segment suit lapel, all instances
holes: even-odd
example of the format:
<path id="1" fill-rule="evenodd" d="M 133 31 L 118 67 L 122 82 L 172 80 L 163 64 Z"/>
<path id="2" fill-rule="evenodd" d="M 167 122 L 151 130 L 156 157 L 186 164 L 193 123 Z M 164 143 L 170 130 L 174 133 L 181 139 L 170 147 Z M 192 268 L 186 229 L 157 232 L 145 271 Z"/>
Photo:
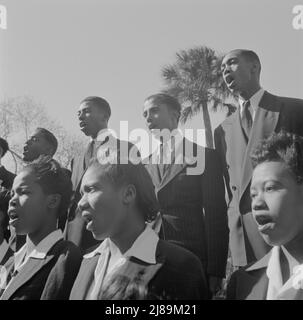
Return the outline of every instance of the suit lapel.
<path id="1" fill-rule="evenodd" d="M 250 138 L 245 152 L 242 170 L 241 178 L 240 199 L 244 193 L 250 182 L 253 170 L 251 158 L 251 154 L 257 145 L 263 140 L 267 138 L 274 132 L 278 122 L 279 116 L 279 111 L 274 110 L 273 106 L 276 103 L 267 92 L 265 92 L 256 111 L 255 117 Z"/>
<path id="2" fill-rule="evenodd" d="M 161 178 L 157 162 L 157 153 L 156 151 L 147 158 L 148 162 L 146 165 L 146 168 L 150 175 L 153 183 L 157 192 L 161 183 Z"/>
<path id="3" fill-rule="evenodd" d="M 265 268 L 258 270 L 258 272 L 253 276 L 248 274 L 241 279 L 241 283 L 244 284 L 246 288 L 251 288 L 250 292 L 246 293 L 246 290 L 241 290 L 239 291 L 240 295 L 239 299 L 241 300 L 245 299 L 246 300 L 266 300 L 268 285 L 268 279 L 266 273 L 266 268 Z M 241 294 L 245 294 L 242 297 Z"/>
<path id="4" fill-rule="evenodd" d="M 84 300 L 87 295 L 89 289 L 94 279 L 94 272 L 96 268 L 100 255 L 96 254 L 91 258 L 84 258 L 82 262 L 81 267 L 71 293 L 71 300 Z"/>
<path id="5" fill-rule="evenodd" d="M 1 298 L 3 300 L 8 300 L 16 291 L 17 290 L 25 284 L 46 265 L 56 256 L 53 255 L 47 255 L 44 259 L 40 259 L 30 258 L 19 273 L 15 276 L 9 285 L 4 292 Z"/>
<path id="6" fill-rule="evenodd" d="M 237 280 L 238 286 L 237 291 L 237 298 L 240 300 L 265 300 L 267 295 L 268 285 L 268 278 L 266 272 L 268 264 L 271 255 L 271 251 L 263 257 L 263 258 L 259 260 L 251 266 L 247 268 L 244 272 L 241 272 L 241 276 L 238 282 Z"/>
<path id="7" fill-rule="evenodd" d="M 182 143 L 181 143 L 177 146 L 177 150 L 172 155 L 171 164 L 168 164 L 163 177 L 159 186 L 158 191 L 164 187 L 182 171 L 187 165 L 192 164 L 193 160 L 189 155 L 185 155 L 186 149 L 185 151 L 185 146 L 189 141 L 184 138 L 183 137 Z M 192 142 L 191 144 L 190 142 L 191 146 L 193 146 Z M 177 163 L 180 162 L 182 163 Z"/>

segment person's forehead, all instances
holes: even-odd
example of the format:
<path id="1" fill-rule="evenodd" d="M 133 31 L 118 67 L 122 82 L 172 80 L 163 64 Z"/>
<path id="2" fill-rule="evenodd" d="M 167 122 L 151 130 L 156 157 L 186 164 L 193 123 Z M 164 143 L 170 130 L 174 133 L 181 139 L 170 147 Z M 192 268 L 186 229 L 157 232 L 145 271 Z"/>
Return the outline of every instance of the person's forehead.
<path id="1" fill-rule="evenodd" d="M 30 170 L 26 169 L 22 171 L 15 177 L 14 182 L 14 184 L 13 182 L 14 187 L 18 187 L 32 185 L 36 183 L 36 177 L 34 173 Z"/>
<path id="2" fill-rule="evenodd" d="M 41 138 L 45 140 L 45 137 L 43 132 L 38 130 L 36 131 L 32 134 L 31 138 L 35 138 L 33 137 L 37 138 L 41 139 Z"/>
<path id="3" fill-rule="evenodd" d="M 167 109 L 167 105 L 163 103 L 154 101 L 155 100 L 147 100 L 146 102 L 145 100 L 144 107 L 144 111 L 150 110 L 153 109 L 157 109 L 162 110 Z"/>
<path id="4" fill-rule="evenodd" d="M 232 51 L 228 53 L 228 54 L 224 56 L 222 63 L 223 64 L 227 62 L 229 60 L 235 58 L 239 58 L 237 59 L 241 58 L 242 54 L 241 51 L 237 50 L 233 51 Z"/>
<path id="5" fill-rule="evenodd" d="M 259 180 L 257 181 L 277 180 L 294 180 L 294 179 L 291 172 L 287 166 L 286 165 L 286 164 L 280 161 L 266 161 L 256 166 L 253 173 L 253 181 Z"/>
<path id="6" fill-rule="evenodd" d="M 101 167 L 102 166 L 97 165 L 93 164 L 95 165 L 90 166 L 87 170 L 83 177 L 82 182 L 83 180 L 83 186 L 86 185 L 90 185 L 94 184 L 105 185 L 110 184 L 109 180 L 106 177 L 104 172 Z"/>

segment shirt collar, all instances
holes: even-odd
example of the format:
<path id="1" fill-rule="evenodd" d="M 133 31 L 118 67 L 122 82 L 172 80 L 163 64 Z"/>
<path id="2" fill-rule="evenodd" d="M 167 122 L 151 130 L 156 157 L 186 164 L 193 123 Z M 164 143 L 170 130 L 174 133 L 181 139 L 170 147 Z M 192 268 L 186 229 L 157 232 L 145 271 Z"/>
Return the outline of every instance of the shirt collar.
<path id="1" fill-rule="evenodd" d="M 44 259 L 49 251 L 54 245 L 56 243 L 60 240 L 63 239 L 63 235 L 61 229 L 60 231 L 59 229 L 52 232 L 48 235 L 36 246 L 34 246 L 27 236 L 26 242 L 22 248 L 21 248 L 14 254 L 15 258 L 15 269 L 18 269 L 22 263 L 22 261 L 24 258 L 27 253 L 27 255 L 26 260 L 30 258 L 40 259 Z"/>
<path id="2" fill-rule="evenodd" d="M 250 103 L 250 104 L 253 110 L 254 115 L 258 107 L 262 97 L 265 91 L 263 88 L 261 88 L 249 99 Z M 245 100 L 240 97 L 239 96 L 240 108 L 241 115 L 243 111 L 243 105 L 245 101 Z"/>
<path id="3" fill-rule="evenodd" d="M 0 265 L 2 260 L 3 259 L 7 252 L 9 248 L 9 246 L 6 240 L 4 239 L 0 246 Z"/>
<path id="4" fill-rule="evenodd" d="M 104 128 L 100 130 L 97 134 L 96 138 L 94 140 L 91 136 L 90 139 L 90 141 L 101 141 L 101 142 L 105 140 L 106 136 L 108 136 L 110 134 L 112 135 L 113 134 L 113 130 L 111 130 L 107 128 Z"/>
<path id="5" fill-rule="evenodd" d="M 177 128 L 171 132 L 171 135 L 169 139 L 165 142 L 160 142 L 162 141 L 158 140 L 158 144 L 157 153 L 160 154 L 160 147 L 162 143 L 164 147 L 165 145 L 165 149 L 167 153 L 171 153 L 173 150 L 172 145 L 170 142 L 172 141 L 172 137 L 174 137 L 175 149 L 177 149 L 182 142 L 184 137 L 183 132 L 180 130 L 182 129 Z"/>
<path id="6" fill-rule="evenodd" d="M 123 255 L 125 257 L 134 257 L 144 262 L 151 264 L 156 264 L 156 250 L 159 239 L 158 235 L 147 225 L 143 232 L 142 232 L 134 242 L 130 249 L 126 251 Z M 115 244 L 107 237 L 95 250 L 90 253 L 85 255 L 84 258 L 91 258 L 98 254 L 102 254 L 106 250 L 113 250 L 115 255 L 117 254 L 117 250 L 119 250 Z"/>

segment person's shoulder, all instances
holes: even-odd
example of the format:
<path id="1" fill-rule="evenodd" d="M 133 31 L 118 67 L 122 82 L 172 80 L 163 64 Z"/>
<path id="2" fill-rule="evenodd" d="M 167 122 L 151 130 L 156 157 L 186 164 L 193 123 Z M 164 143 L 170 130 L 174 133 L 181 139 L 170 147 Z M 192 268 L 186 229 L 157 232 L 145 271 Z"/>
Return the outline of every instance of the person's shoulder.
<path id="1" fill-rule="evenodd" d="M 182 247 L 161 239 L 160 239 L 158 244 L 159 248 L 159 252 L 165 257 L 165 267 L 169 269 L 173 272 L 195 278 L 197 277 L 201 277 L 203 273 L 202 265 L 198 257 L 188 250 Z"/>
<path id="2" fill-rule="evenodd" d="M 82 254 L 80 248 L 70 241 L 61 239 L 63 240 L 60 240 L 54 245 L 50 251 L 50 254 L 68 256 L 73 256 L 71 257 L 82 259 Z"/>

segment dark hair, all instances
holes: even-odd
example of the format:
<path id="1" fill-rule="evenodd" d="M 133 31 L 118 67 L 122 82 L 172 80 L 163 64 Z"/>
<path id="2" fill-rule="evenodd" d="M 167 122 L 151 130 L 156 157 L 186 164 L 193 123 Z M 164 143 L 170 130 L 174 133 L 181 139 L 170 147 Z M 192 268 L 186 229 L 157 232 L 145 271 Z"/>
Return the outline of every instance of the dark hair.
<path id="1" fill-rule="evenodd" d="M 44 193 L 48 195 L 53 194 L 59 194 L 61 197 L 60 203 L 57 214 L 57 217 L 60 218 L 60 216 L 65 214 L 69 206 L 72 194 L 72 182 L 65 169 L 60 166 L 58 162 L 48 156 L 41 156 L 28 165 L 24 167 L 22 171 L 30 171 L 34 173 L 36 177 L 38 183 L 41 187 Z"/>
<path id="2" fill-rule="evenodd" d="M 103 98 L 96 96 L 90 96 L 88 97 L 87 97 L 81 101 L 81 104 L 86 103 L 91 103 L 95 106 L 101 109 L 104 113 L 108 120 L 110 118 L 111 114 L 111 109 L 109 103 Z"/>
<path id="3" fill-rule="evenodd" d="M 9 148 L 8 144 L 6 140 L 2 138 L 0 138 L 0 146 L 3 151 L 2 157 L 3 156 L 4 156 L 9 149 Z"/>
<path id="4" fill-rule="evenodd" d="M 181 105 L 177 99 L 165 93 L 157 93 L 159 94 L 154 94 L 146 98 L 145 101 L 151 101 L 156 104 L 164 104 L 167 106 L 172 110 L 177 112 L 179 116 L 178 115 L 178 120 L 179 118 L 181 113 L 181 109 L 182 109 Z"/>
<path id="5" fill-rule="evenodd" d="M 44 138 L 49 144 L 52 148 L 51 156 L 52 156 L 56 153 L 58 145 L 58 142 L 56 138 L 51 132 L 44 128 L 40 128 L 40 127 L 35 130 L 39 132 L 41 132 Z"/>
<path id="6" fill-rule="evenodd" d="M 2 208 L 0 208 L 0 214 L 3 214 L 3 221 L 1 222 L 0 223 L 0 228 L 2 229 L 4 238 L 7 242 L 8 241 L 10 236 L 9 223 L 9 217 L 7 213 L 7 210 L 2 210 Z M 1 221 L 1 218 L 0 220 Z"/>
<path id="7" fill-rule="evenodd" d="M 261 71 L 261 63 L 259 57 L 254 51 L 245 49 L 237 49 L 232 51 L 239 51 L 241 56 L 245 58 L 246 60 L 250 62 L 254 62 L 258 64 L 260 69 L 259 71 Z"/>
<path id="8" fill-rule="evenodd" d="M 290 170 L 293 173 L 298 184 L 303 184 L 303 138 L 300 136 L 282 131 L 281 132 L 272 134 L 267 140 L 262 141 L 259 145 L 254 151 L 251 157 L 253 162 L 254 167 L 264 162 L 274 161 L 283 162 Z"/>
<path id="9" fill-rule="evenodd" d="M 142 163 L 134 164 L 130 160 L 122 161 L 119 151 L 111 150 L 111 161 L 103 164 L 103 161 L 100 161 L 100 158 L 93 158 L 90 162 L 89 167 L 95 167 L 99 170 L 101 170 L 105 178 L 115 187 L 119 187 L 125 184 L 131 184 L 135 186 L 136 190 L 136 203 L 139 209 L 144 215 L 144 221 L 150 222 L 154 220 L 159 210 L 159 205 L 155 195 L 154 186 L 148 172 L 147 171 Z"/>

